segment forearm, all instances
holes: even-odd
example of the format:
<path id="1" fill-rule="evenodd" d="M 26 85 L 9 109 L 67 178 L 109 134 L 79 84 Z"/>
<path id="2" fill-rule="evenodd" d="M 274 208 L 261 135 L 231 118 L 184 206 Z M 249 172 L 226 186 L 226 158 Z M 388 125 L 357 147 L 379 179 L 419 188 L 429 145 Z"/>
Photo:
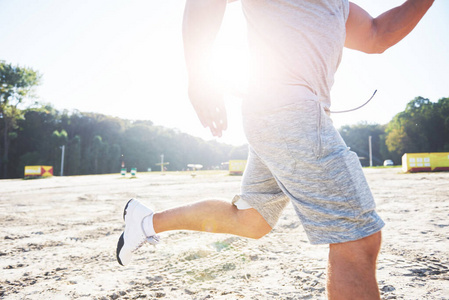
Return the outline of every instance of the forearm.
<path id="1" fill-rule="evenodd" d="M 226 7 L 226 0 L 187 0 L 184 13 L 183 29 L 184 52 L 189 80 L 198 76 L 203 76 L 207 72 L 209 60 L 212 50 L 214 41 L 220 27 Z"/>
<path id="2" fill-rule="evenodd" d="M 399 42 L 413 30 L 434 2 L 434 0 L 408 0 L 402 5 L 392 9 L 382 14 L 373 20 L 373 24 L 377 43 L 377 52 L 382 52 Z"/>

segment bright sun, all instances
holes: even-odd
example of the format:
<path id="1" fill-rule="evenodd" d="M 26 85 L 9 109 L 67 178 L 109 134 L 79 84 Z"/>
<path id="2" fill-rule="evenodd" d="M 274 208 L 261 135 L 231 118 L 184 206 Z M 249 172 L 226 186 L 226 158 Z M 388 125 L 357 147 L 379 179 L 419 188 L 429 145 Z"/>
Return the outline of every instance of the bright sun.
<path id="1" fill-rule="evenodd" d="M 242 128 L 241 107 L 242 98 L 246 95 L 249 75 L 249 57 L 246 32 L 246 24 L 241 7 L 240 0 L 227 6 L 227 8 L 221 28 L 216 40 L 212 60 L 212 67 L 213 75 L 217 85 L 223 90 L 227 112 L 228 124 L 228 128 L 224 133 L 224 138 L 233 138 L 243 144 L 245 139 Z"/>
<path id="2" fill-rule="evenodd" d="M 242 93 L 246 92 L 246 88 L 248 81 L 248 70 L 249 58 L 246 31 L 246 25 L 242 11 L 240 2 L 236 2 L 228 5 L 219 34 L 216 40 L 213 61 L 213 65 L 214 75 L 225 92 L 225 94 L 240 97 Z"/>

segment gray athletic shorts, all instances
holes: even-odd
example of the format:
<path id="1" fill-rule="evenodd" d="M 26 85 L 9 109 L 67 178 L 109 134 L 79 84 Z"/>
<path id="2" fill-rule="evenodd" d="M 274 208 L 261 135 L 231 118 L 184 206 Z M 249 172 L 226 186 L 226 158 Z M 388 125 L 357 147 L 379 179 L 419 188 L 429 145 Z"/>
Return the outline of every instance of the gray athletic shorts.
<path id="1" fill-rule="evenodd" d="M 330 118 L 318 101 L 312 100 L 304 100 L 263 112 L 254 112 L 254 108 L 245 110 L 243 119 L 245 132 L 250 145 L 247 167 L 243 175 L 241 193 L 232 200 L 234 204 L 242 202 L 257 210 L 265 219 L 271 227 L 275 226 L 285 206 L 291 201 L 312 244 L 324 244 L 339 243 L 361 239 L 377 232 L 385 225 L 375 211 L 375 203 L 369 187 L 364 176 L 357 154 L 350 151 L 333 125 Z"/>

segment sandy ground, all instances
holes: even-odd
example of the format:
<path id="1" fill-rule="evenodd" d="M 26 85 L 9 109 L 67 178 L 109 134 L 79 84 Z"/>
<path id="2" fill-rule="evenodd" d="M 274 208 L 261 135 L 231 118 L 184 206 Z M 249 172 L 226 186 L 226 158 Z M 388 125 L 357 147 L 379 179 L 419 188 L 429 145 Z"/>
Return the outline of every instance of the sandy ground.
<path id="1" fill-rule="evenodd" d="M 231 199 L 239 190 L 240 177 L 232 177 L 223 172 L 198 172 L 194 179 L 187 173 L 148 174 L 138 173 L 136 179 L 124 178 L 117 174 L 97 176 L 63 177 L 34 180 L 0 180 L 0 269 L 0 298 L 5 299 L 160 299 L 324 299 L 327 255 L 328 246 L 310 246 L 291 205 L 288 206 L 278 224 L 270 234 L 259 240 L 252 240 L 228 235 L 180 231 L 160 234 L 163 242 L 156 247 L 146 245 L 137 252 L 134 262 L 128 267 L 119 266 L 115 257 L 116 242 L 124 226 L 122 215 L 123 207 L 129 198 L 135 197 L 159 210 L 206 198 L 216 197 Z M 364 170 L 376 199 L 379 213 L 387 223 L 383 233 L 383 247 L 379 260 L 378 280 L 383 299 L 449 299 L 449 173 L 428 173 L 404 174 L 397 168 Z"/>

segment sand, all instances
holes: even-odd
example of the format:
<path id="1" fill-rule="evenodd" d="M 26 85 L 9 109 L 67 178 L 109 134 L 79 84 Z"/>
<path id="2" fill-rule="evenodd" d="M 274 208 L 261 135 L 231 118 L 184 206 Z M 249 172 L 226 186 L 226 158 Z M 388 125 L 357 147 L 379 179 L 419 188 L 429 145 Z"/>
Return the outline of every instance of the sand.
<path id="1" fill-rule="evenodd" d="M 157 173 L 138 173 L 136 179 L 124 178 L 117 174 L 92 176 L 57 177 L 34 180 L 0 180 L 0 224 L 1 228 L 0 269 L 0 299 L 278 299 L 325 299 L 325 283 L 328 246 L 311 246 L 290 204 L 270 234 L 257 241 L 228 235 L 182 231 L 161 233 L 162 242 L 155 247 L 146 245 L 136 253 L 134 262 L 129 266 L 123 267 L 116 262 L 115 253 L 117 240 L 124 226 L 122 217 L 123 207 L 129 198 L 134 197 L 158 210 L 208 198 L 220 198 L 231 199 L 239 190 L 240 176 L 229 176 L 224 172 L 209 172 L 203 171 L 194 178 L 187 172 L 161 174 Z M 378 206 L 378 211 L 387 224 L 383 232 L 383 246 L 379 259 L 378 281 L 383 299 L 449 299 L 449 173 L 428 173 L 404 174 L 397 168 L 383 169 L 366 169 L 365 172 Z"/>

